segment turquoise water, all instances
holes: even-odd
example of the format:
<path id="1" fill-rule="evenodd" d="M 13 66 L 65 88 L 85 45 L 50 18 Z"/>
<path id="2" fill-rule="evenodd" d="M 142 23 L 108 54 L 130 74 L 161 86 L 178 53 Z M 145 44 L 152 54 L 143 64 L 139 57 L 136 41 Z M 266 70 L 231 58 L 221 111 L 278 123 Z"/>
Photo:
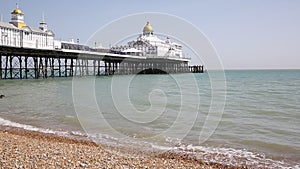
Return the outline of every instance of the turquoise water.
<path id="1" fill-rule="evenodd" d="M 44 132 L 53 132 L 58 134 L 87 135 L 96 141 L 109 144 L 139 145 L 145 148 L 158 148 L 166 150 L 186 151 L 188 153 L 195 153 L 201 158 L 205 160 L 237 165 L 246 165 L 252 167 L 260 167 L 275 168 L 288 167 L 299 168 L 300 154 L 300 70 L 230 70 L 225 72 L 225 81 L 215 81 L 211 80 L 213 72 L 200 74 L 148 75 L 126 76 L 107 76 L 92 78 L 63 78 L 40 80 L 0 80 L 0 93 L 6 96 L 0 100 L 0 125 L 8 125 L 22 127 L 31 130 L 40 130 Z M 225 93 L 219 89 L 226 89 Z M 222 71 L 216 73 L 221 75 Z M 226 85 L 219 88 L 220 85 Z"/>

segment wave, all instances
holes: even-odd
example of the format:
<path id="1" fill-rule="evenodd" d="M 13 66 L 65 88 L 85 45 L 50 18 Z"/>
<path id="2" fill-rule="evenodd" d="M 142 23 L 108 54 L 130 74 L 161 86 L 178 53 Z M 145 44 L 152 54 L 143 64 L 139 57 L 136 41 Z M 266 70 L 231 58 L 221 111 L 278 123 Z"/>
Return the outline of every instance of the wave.
<path id="1" fill-rule="evenodd" d="M 0 117 L 0 126 L 14 127 L 17 128 L 23 129 L 29 131 L 34 131 L 48 134 L 52 134 L 60 136 L 68 137 L 69 136 L 80 136 L 84 137 L 86 135 L 82 133 L 77 131 L 60 131 L 49 129 L 36 127 L 31 125 L 25 124 L 23 124 L 19 123 L 4 119 Z"/>
<path id="2" fill-rule="evenodd" d="M 153 145 L 153 148 L 159 149 L 163 151 L 171 152 L 179 154 L 185 154 L 203 161 L 207 163 L 217 163 L 226 165 L 230 166 L 234 166 L 250 168 L 273 168 L 292 169 L 290 168 L 300 169 L 300 165 L 299 163 L 283 160 L 276 160 L 269 158 L 264 154 L 257 153 L 249 151 L 245 149 L 239 149 L 220 147 L 197 146 L 189 145 L 183 145 L 183 144 L 178 147 L 173 147 L 161 146 Z"/>
<path id="3" fill-rule="evenodd" d="M 105 134 L 101 134 L 91 134 L 89 137 L 93 139 L 96 142 L 102 144 L 108 144 L 112 146 L 136 147 L 140 150 L 150 151 L 159 150 L 154 152 L 159 152 L 164 153 L 164 152 L 180 154 L 184 154 L 203 161 L 207 163 L 213 163 L 222 164 L 230 166 L 234 166 L 250 168 L 279 168 L 288 169 L 292 168 L 299 169 L 300 164 L 289 160 L 276 158 L 274 159 L 270 158 L 267 154 L 253 152 L 246 149 L 238 149 L 226 147 L 218 147 L 200 146 L 196 146 L 191 144 L 187 145 L 184 143 L 182 143 L 180 139 L 173 139 L 169 137 L 165 137 L 165 141 L 171 144 L 161 144 L 157 142 L 156 143 L 140 139 L 129 138 L 118 138 Z M 169 146 L 174 145 L 176 146 Z"/>
<path id="4" fill-rule="evenodd" d="M 4 119 L 0 117 L 0 126 L 4 126 L 20 128 L 25 130 L 58 135 L 58 136 L 73 137 L 82 137 L 89 138 L 98 143 L 103 144 L 108 144 L 118 146 L 128 146 L 139 147 L 141 146 L 145 149 L 150 148 L 158 150 L 162 152 L 181 153 L 185 154 L 203 161 L 207 163 L 217 163 L 232 166 L 246 167 L 253 168 L 293 168 L 300 169 L 300 164 L 293 162 L 282 160 L 274 160 L 270 158 L 266 157 L 266 155 L 249 151 L 245 149 L 239 149 L 220 147 L 199 146 L 191 145 L 186 145 L 182 143 L 177 139 L 172 139 L 167 136 L 165 142 L 172 142 L 173 145 L 175 144 L 176 146 L 169 146 L 156 144 L 152 142 L 143 141 L 139 141 L 136 139 L 119 139 L 106 134 L 97 133 L 90 135 L 81 132 L 75 131 L 58 131 L 49 129 L 41 128 L 26 124 L 23 124 Z"/>

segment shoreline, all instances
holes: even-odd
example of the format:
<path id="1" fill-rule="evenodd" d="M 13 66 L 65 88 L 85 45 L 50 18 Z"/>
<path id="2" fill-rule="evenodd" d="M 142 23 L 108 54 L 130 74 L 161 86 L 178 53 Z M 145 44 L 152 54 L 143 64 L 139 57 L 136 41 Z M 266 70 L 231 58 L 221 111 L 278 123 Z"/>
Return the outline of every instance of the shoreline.
<path id="1" fill-rule="evenodd" d="M 33 131 L 28 131 L 23 129 L 4 126 L 0 126 L 0 155 L 1 153 L 0 168 L 52 168 L 75 168 L 73 167 L 82 168 L 220 168 L 237 169 L 242 167 L 231 166 L 213 163 L 207 163 L 190 155 L 171 152 L 146 152 L 142 150 L 124 148 L 120 148 L 99 144 L 86 140 L 82 140 Z"/>

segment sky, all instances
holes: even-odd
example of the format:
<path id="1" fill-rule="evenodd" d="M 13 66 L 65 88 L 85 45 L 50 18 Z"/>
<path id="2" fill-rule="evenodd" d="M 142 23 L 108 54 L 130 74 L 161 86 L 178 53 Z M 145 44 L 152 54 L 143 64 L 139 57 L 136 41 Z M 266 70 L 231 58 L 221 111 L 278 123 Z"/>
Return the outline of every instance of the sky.
<path id="1" fill-rule="evenodd" d="M 196 0 L 187 1 L 171 0 L 162 1 L 156 0 L 147 1 L 135 0 L 120 1 L 114 0 L 107 1 L 99 0 L 78 1 L 64 0 L 14 0 L 0 0 L 0 11 L 2 22 L 9 22 L 11 17 L 10 14 L 18 2 L 19 7 L 25 14 L 25 21 L 27 25 L 34 27 L 38 27 L 38 23 L 42 20 L 43 13 L 45 20 L 48 24 L 48 28 L 54 31 L 56 39 L 66 40 L 72 38 L 79 39 L 81 43 L 85 43 L 98 29 L 117 19 L 129 15 L 142 12 L 160 12 L 180 17 L 192 24 L 202 31 L 214 46 L 219 55 L 220 61 L 225 69 L 300 69 L 300 0 L 246 0 L 242 1 L 238 0 L 208 0 L 204 1 Z M 142 23 L 135 23 L 142 29 L 146 22 Z M 168 23 L 162 26 L 168 27 Z M 158 27 L 152 24 L 153 28 Z"/>

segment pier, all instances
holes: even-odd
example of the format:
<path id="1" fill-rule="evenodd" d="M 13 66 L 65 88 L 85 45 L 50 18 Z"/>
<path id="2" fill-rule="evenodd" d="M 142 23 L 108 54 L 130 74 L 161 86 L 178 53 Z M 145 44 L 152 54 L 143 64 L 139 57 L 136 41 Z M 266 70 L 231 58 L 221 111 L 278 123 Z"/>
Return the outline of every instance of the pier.
<path id="1" fill-rule="evenodd" d="M 128 55 L 94 51 L 68 49 L 50 50 L 12 47 L 6 46 L 0 46 L 0 79 L 34 79 L 56 77 L 90 76 L 113 75 L 136 74 L 161 73 L 199 73 L 203 72 L 203 66 L 188 66 L 189 59 L 177 58 L 149 58 L 141 56 Z"/>

